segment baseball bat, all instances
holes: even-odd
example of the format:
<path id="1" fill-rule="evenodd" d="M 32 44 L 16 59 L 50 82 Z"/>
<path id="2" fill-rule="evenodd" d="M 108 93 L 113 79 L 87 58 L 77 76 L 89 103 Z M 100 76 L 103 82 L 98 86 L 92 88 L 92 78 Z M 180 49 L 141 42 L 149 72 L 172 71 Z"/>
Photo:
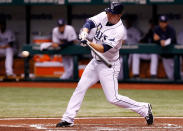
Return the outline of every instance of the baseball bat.
<path id="1" fill-rule="evenodd" d="M 102 54 L 97 51 L 89 44 L 91 42 L 87 43 L 89 42 L 86 43 L 93 52 L 99 57 L 102 62 L 104 62 L 104 64 L 110 68 L 112 67 L 112 65 Z"/>

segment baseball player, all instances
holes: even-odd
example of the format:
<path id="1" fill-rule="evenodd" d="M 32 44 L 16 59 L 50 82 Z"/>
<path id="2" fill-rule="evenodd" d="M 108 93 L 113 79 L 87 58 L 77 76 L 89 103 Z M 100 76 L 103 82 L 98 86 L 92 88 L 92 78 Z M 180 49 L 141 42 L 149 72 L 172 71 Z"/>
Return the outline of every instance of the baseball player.
<path id="1" fill-rule="evenodd" d="M 73 126 L 76 114 L 79 110 L 86 92 L 89 87 L 100 81 L 103 90 L 107 100 L 112 104 L 121 107 L 132 110 L 136 112 L 145 118 L 148 124 L 153 124 L 153 117 L 150 103 L 137 102 L 127 97 L 118 94 L 118 76 L 120 69 L 119 54 L 119 50 L 121 47 L 122 43 L 126 38 L 126 30 L 120 18 L 121 18 L 123 9 L 123 5 L 119 3 L 112 2 L 110 7 L 106 9 L 102 12 L 97 15 L 92 17 L 85 23 L 79 36 L 82 44 L 86 44 L 86 42 L 99 52 L 102 53 L 104 57 L 112 63 L 112 68 L 107 67 L 93 52 L 92 54 L 93 58 L 86 67 L 82 76 L 70 100 L 66 111 L 63 115 L 62 120 L 55 127 L 66 127 Z M 88 33 L 91 29 L 97 27 L 93 41 L 89 42 L 87 39 Z"/>
<path id="2" fill-rule="evenodd" d="M 163 47 L 165 47 L 169 45 L 175 44 L 177 43 L 176 38 L 176 33 L 174 29 L 168 24 L 168 17 L 165 15 L 161 15 L 159 18 L 159 24 L 156 28 L 155 26 L 154 33 L 154 37 L 153 37 L 155 42 L 159 44 Z M 173 71 L 174 65 L 174 60 L 173 58 L 174 56 L 170 54 L 164 54 L 166 55 L 161 55 L 163 64 L 165 69 L 166 74 L 168 78 L 168 79 L 173 80 L 174 78 L 174 69 Z"/>
<path id="3" fill-rule="evenodd" d="M 52 32 L 52 47 L 57 48 L 59 45 L 62 49 L 63 48 L 74 43 L 77 43 L 77 37 L 76 33 L 74 29 L 71 25 L 66 25 L 64 19 L 63 20 L 62 18 L 57 21 L 57 27 L 54 28 Z M 72 56 L 69 56 L 65 55 L 62 57 L 63 67 L 64 65 L 64 70 L 65 70 L 63 75 L 59 78 L 62 79 L 68 79 L 72 77 L 73 73 L 73 61 Z"/>
<path id="4" fill-rule="evenodd" d="M 5 63 L 6 76 L 9 78 L 13 78 L 17 76 L 13 73 L 13 57 L 14 53 L 13 49 L 13 45 L 15 41 L 15 37 L 14 33 L 10 30 L 6 29 L 6 20 L 4 19 L 0 19 L 0 55 L 6 56 Z"/>

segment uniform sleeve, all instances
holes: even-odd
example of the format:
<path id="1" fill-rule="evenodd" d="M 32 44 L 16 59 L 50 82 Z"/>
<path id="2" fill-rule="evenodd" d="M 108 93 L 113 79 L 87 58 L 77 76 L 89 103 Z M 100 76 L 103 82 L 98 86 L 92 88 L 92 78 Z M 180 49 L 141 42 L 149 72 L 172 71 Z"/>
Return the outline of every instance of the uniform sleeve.
<path id="1" fill-rule="evenodd" d="M 56 28 L 54 28 L 52 32 L 52 42 L 55 43 L 59 44 L 60 42 Z"/>
<path id="2" fill-rule="evenodd" d="M 158 27 L 155 27 L 154 32 L 156 34 L 160 36 L 161 36 L 161 35 L 160 31 Z"/>
<path id="3" fill-rule="evenodd" d="M 75 31 L 73 27 L 72 27 L 69 29 L 68 38 L 67 40 L 70 42 L 73 41 L 77 39 L 77 36 Z"/>
<path id="4" fill-rule="evenodd" d="M 99 13 L 99 14 L 94 16 L 88 19 L 91 20 L 94 22 L 95 26 L 99 25 L 101 22 L 102 21 L 106 18 L 107 18 L 107 16 L 105 12 L 101 12 L 103 13 Z"/>

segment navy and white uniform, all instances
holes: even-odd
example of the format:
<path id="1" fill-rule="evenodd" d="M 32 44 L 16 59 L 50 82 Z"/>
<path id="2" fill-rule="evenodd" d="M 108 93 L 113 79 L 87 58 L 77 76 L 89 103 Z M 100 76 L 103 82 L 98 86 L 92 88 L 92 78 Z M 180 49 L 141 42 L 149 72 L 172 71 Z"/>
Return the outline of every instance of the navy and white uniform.
<path id="1" fill-rule="evenodd" d="M 66 121 L 70 123 L 74 123 L 74 119 L 81 106 L 84 96 L 88 88 L 90 87 L 99 81 L 100 81 L 103 90 L 107 100 L 111 103 L 117 106 L 133 110 L 139 114 L 144 117 L 147 116 L 148 112 L 148 103 L 138 102 L 135 101 L 125 96 L 119 95 L 118 92 L 118 75 L 120 70 L 119 53 L 119 49 L 120 49 L 122 45 L 122 41 L 126 39 L 126 30 L 121 20 L 116 24 L 110 26 L 106 26 L 107 22 L 108 22 L 107 15 L 105 12 L 103 12 L 91 18 L 88 20 L 94 21 L 93 22 L 97 28 L 94 39 L 93 38 L 93 43 L 102 44 L 104 43 L 112 47 L 107 51 L 101 54 L 112 63 L 112 68 L 109 68 L 102 62 L 100 60 L 96 55 L 92 53 L 93 58 L 86 67 L 80 80 L 69 102 L 67 109 L 62 118 L 62 121 Z"/>
<path id="2" fill-rule="evenodd" d="M 160 38 L 160 40 L 165 40 L 169 39 L 171 40 L 171 44 L 170 42 L 171 46 L 172 44 L 176 44 L 177 43 L 176 40 L 176 33 L 174 29 L 170 26 L 169 25 L 167 26 L 165 31 L 160 28 L 160 26 L 155 27 L 154 33 L 158 35 Z M 174 77 L 174 62 L 173 55 L 169 54 L 164 54 L 166 55 L 161 55 L 162 59 L 162 60 L 166 74 L 169 80 L 170 79 L 172 80 Z M 160 41 L 157 41 L 158 44 L 160 44 Z"/>
<path id="3" fill-rule="evenodd" d="M 52 39 L 53 43 L 57 43 L 60 44 L 62 43 L 60 42 L 64 40 L 68 42 L 68 45 L 70 41 L 71 42 L 75 40 L 77 40 L 77 36 L 75 31 L 73 27 L 69 25 L 65 25 L 65 28 L 63 33 L 60 33 L 59 31 L 59 27 L 55 27 L 52 32 Z M 73 73 L 73 60 L 72 56 L 70 56 L 64 55 L 63 57 L 62 55 L 62 60 L 64 68 L 64 74 L 59 78 L 62 79 L 68 79 L 72 77 Z"/>

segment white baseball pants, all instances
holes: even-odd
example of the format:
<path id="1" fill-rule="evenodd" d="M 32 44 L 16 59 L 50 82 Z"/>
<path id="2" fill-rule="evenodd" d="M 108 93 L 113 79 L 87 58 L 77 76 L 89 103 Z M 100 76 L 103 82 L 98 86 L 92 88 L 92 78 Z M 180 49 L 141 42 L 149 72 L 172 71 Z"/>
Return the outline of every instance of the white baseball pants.
<path id="1" fill-rule="evenodd" d="M 132 65 L 132 69 L 133 75 L 139 75 L 140 67 L 140 59 L 149 60 L 151 61 L 150 66 L 150 75 L 157 75 L 158 60 L 158 55 L 156 54 L 133 54 Z"/>
<path id="2" fill-rule="evenodd" d="M 169 78 L 167 79 L 173 80 L 174 78 L 174 59 L 172 58 L 162 58 L 163 65 L 167 76 Z"/>
<path id="3" fill-rule="evenodd" d="M 64 68 L 64 74 L 59 78 L 62 79 L 68 79 L 72 77 L 73 73 L 73 57 L 71 56 L 64 56 L 62 57 L 62 61 Z"/>
<path id="4" fill-rule="evenodd" d="M 94 59 L 92 59 L 88 65 L 87 65 L 81 78 L 68 104 L 66 111 L 63 116 L 61 120 L 66 121 L 70 123 L 74 123 L 74 119 L 81 106 L 84 96 L 88 88 L 93 85 L 99 81 L 100 81 L 103 90 L 106 97 L 106 98 L 110 103 L 123 108 L 130 109 L 135 112 L 139 114 L 144 117 L 147 115 L 148 111 L 148 103 L 138 102 L 135 101 L 125 96 L 119 95 L 118 92 L 118 76 L 120 69 L 120 64 L 119 60 L 113 63 L 113 64 L 112 68 L 109 68 L 101 62 L 99 62 Z"/>
<path id="5" fill-rule="evenodd" d="M 13 73 L 13 54 L 14 56 L 13 48 L 7 48 L 3 49 L 0 49 L 0 55 L 7 57 L 5 59 L 5 65 L 6 75 L 12 75 Z"/>

